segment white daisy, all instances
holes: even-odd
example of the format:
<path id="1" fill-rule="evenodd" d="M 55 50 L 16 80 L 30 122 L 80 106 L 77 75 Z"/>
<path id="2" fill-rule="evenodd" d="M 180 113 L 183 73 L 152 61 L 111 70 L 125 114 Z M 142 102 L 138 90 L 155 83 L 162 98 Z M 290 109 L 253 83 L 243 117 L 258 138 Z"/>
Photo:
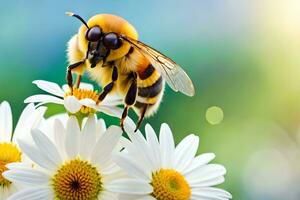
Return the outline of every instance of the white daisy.
<path id="1" fill-rule="evenodd" d="M 32 130 L 32 137 L 34 141 L 34 145 L 29 145 L 19 140 L 20 147 L 27 156 L 36 164 L 35 168 L 26 167 L 16 163 L 7 166 L 9 169 L 2 175 L 7 179 L 27 187 L 11 196 L 8 200 L 51 200 L 56 199 L 61 200 L 65 199 L 80 200 L 92 200 L 97 199 L 112 200 L 117 199 L 116 193 L 110 191 L 110 181 L 118 182 L 119 177 L 123 177 L 118 167 L 111 161 L 113 152 L 120 139 L 122 132 L 121 128 L 114 126 L 109 127 L 104 133 L 105 127 L 100 120 L 97 124 L 94 116 L 89 117 L 81 131 L 75 116 L 71 116 L 68 120 L 66 130 L 60 121 L 56 120 L 54 129 L 55 131 L 55 141 L 53 142 L 43 133 L 37 129 Z"/>
<path id="2" fill-rule="evenodd" d="M 121 109 L 117 108 L 116 106 L 122 103 L 119 97 L 110 95 L 105 98 L 100 104 L 97 104 L 98 98 L 99 95 L 97 91 L 94 91 L 93 85 L 85 83 L 80 83 L 79 88 L 73 88 L 73 94 L 71 94 L 70 89 L 68 85 L 64 85 L 61 87 L 57 84 L 52 82 L 41 80 L 37 80 L 32 82 L 38 86 L 41 89 L 51 94 L 40 94 L 31 96 L 24 100 L 25 103 L 39 103 L 39 105 L 50 103 L 61 104 L 59 105 L 64 105 L 67 111 L 72 114 L 78 113 L 83 114 L 87 114 L 94 113 L 97 111 L 103 112 L 110 115 L 115 116 L 120 116 L 122 112 Z"/>
<path id="3" fill-rule="evenodd" d="M 43 107 L 36 109 L 33 104 L 29 104 L 23 111 L 20 117 L 16 126 L 15 130 L 13 131 L 13 119 L 12 115 L 11 108 L 8 102 L 5 101 L 0 104 L 0 200 L 4 200 L 11 194 L 17 190 L 18 186 L 3 177 L 1 174 L 7 170 L 6 165 L 10 163 L 17 162 L 21 162 L 25 159 L 20 150 L 17 143 L 16 139 L 22 138 L 29 141 L 30 129 L 39 125 L 43 118 L 46 109 Z"/>
<path id="4" fill-rule="evenodd" d="M 222 165 L 214 164 L 207 164 L 216 156 L 212 153 L 206 153 L 195 157 L 198 149 L 199 137 L 192 134 L 184 138 L 175 148 L 172 132 L 167 124 L 162 124 L 159 136 L 159 141 L 154 131 L 148 123 L 145 128 L 146 134 L 146 140 L 140 132 L 134 133 L 134 123 L 127 119 L 125 129 L 129 136 L 131 141 L 127 140 L 125 145 L 126 151 L 118 152 L 114 157 L 115 162 L 132 178 L 125 178 L 116 182 L 111 182 L 110 187 L 116 192 L 123 194 L 119 197 L 123 200 L 129 199 L 158 200 L 226 200 L 232 198 L 231 194 L 221 189 L 211 187 L 223 182 L 226 170 Z"/>

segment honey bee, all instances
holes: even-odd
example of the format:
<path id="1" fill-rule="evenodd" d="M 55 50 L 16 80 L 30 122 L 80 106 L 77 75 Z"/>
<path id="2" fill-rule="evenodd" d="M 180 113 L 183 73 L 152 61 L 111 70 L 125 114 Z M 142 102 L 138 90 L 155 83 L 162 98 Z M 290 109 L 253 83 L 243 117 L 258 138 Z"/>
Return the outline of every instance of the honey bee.
<path id="1" fill-rule="evenodd" d="M 109 14 L 99 14 L 92 17 L 86 22 L 83 18 L 76 14 L 68 12 L 67 15 L 72 16 L 80 20 L 82 24 L 79 29 L 78 33 L 73 36 L 68 43 L 68 51 L 67 55 L 70 64 L 67 69 L 67 79 L 69 87 L 73 90 L 73 83 L 72 72 L 76 72 L 77 76 L 75 87 L 79 86 L 81 78 L 84 72 L 88 72 L 91 78 L 97 82 L 103 88 L 98 100 L 99 103 L 109 94 L 118 93 L 124 100 L 124 110 L 122 115 L 120 124 L 123 129 L 124 120 L 128 114 L 128 110 L 131 106 L 139 117 L 136 127 L 136 131 L 140 126 L 145 116 L 149 117 L 157 111 L 162 99 L 164 92 L 165 80 L 174 91 L 179 91 L 188 96 L 193 96 L 195 92 L 193 84 L 191 80 L 183 69 L 171 59 L 149 46 L 138 40 L 138 33 L 131 24 L 121 17 Z"/>

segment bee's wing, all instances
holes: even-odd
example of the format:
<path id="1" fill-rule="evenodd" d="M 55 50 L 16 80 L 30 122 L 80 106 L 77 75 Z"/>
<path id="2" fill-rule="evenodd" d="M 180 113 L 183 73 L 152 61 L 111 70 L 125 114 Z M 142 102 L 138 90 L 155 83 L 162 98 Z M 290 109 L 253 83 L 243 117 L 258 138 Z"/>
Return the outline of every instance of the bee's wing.
<path id="1" fill-rule="evenodd" d="M 132 39 L 125 36 L 121 36 L 124 40 L 128 42 L 134 47 L 137 49 L 149 60 L 156 70 L 158 70 L 171 88 L 175 91 L 179 91 L 189 96 L 194 96 L 195 92 L 193 84 L 191 80 L 186 73 L 179 65 L 169 58 L 153 48 L 137 40 Z"/>

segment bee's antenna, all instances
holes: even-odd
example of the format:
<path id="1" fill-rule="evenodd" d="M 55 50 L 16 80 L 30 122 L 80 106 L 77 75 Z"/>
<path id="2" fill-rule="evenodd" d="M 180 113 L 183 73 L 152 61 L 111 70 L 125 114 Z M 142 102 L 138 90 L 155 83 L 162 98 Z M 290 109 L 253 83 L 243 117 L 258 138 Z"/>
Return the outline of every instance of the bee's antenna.
<path id="1" fill-rule="evenodd" d="M 74 17 L 78 19 L 89 29 L 89 27 L 83 18 L 76 14 L 71 12 L 66 12 L 66 15 Z"/>

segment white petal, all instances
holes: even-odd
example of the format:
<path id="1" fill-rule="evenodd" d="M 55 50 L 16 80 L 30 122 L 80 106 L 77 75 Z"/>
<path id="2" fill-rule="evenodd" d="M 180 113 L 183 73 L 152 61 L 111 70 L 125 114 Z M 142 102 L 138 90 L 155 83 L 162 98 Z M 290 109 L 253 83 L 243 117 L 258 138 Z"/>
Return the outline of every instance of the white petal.
<path id="1" fill-rule="evenodd" d="M 84 158 L 88 159 L 92 149 L 93 149 L 96 143 L 96 120 L 94 115 L 93 115 L 89 117 L 84 127 L 81 135 L 80 146 L 80 155 Z"/>
<path id="2" fill-rule="evenodd" d="M 43 119 L 44 121 L 44 115 L 47 110 L 47 107 L 41 106 L 37 108 L 36 108 L 32 116 L 32 117 L 28 118 L 31 119 L 27 121 L 28 126 L 32 127 L 30 128 L 35 128 L 39 127 L 42 121 Z"/>
<path id="3" fill-rule="evenodd" d="M 56 120 L 59 120 L 61 122 L 63 129 L 64 130 L 65 130 L 69 116 L 66 112 L 62 113 L 61 113 L 53 115 L 45 120 L 44 119 L 39 127 L 40 131 L 41 130 L 45 133 L 51 138 L 52 135 L 54 140 L 54 125 Z"/>
<path id="4" fill-rule="evenodd" d="M 35 147 L 23 142 L 22 140 L 18 140 L 18 143 L 23 153 L 24 153 L 34 162 L 40 166 L 51 171 L 55 170 L 57 166 L 52 162 L 48 159 L 44 157 L 43 156 L 38 149 L 38 148 Z"/>
<path id="5" fill-rule="evenodd" d="M 145 157 L 144 159 L 143 150 L 142 152 L 136 148 L 136 146 L 129 140 L 123 137 L 120 141 L 120 146 L 126 147 L 125 148 L 121 153 L 121 155 L 125 155 L 129 156 L 130 155 L 132 163 L 134 163 L 135 164 L 137 168 L 142 169 L 144 170 L 148 177 L 148 174 L 150 178 L 150 176 L 152 171 L 151 168 L 147 162 L 145 162 Z M 117 152 L 114 153 L 117 154 Z"/>
<path id="6" fill-rule="evenodd" d="M 153 189 L 151 185 L 146 182 L 142 180 L 132 179 L 122 179 L 114 181 L 113 181 L 107 184 L 106 183 L 106 188 L 111 191 L 118 193 L 131 194 L 139 195 L 143 195 L 152 193 Z"/>
<path id="7" fill-rule="evenodd" d="M 183 139 L 176 148 L 175 150 L 174 157 L 174 166 L 178 171 L 183 172 L 192 162 L 197 152 L 199 143 L 199 137 L 191 134 Z"/>
<path id="8" fill-rule="evenodd" d="M 119 197 L 119 199 L 124 200 L 156 200 L 156 198 L 152 197 L 151 194 L 142 195 L 128 194 L 121 194 L 120 192 Z"/>
<path id="9" fill-rule="evenodd" d="M 142 134 L 138 134 L 136 133 L 131 135 L 131 139 L 137 151 L 141 153 L 140 154 L 143 160 L 144 164 L 144 169 L 148 171 L 155 171 L 157 170 L 157 166 L 155 162 L 155 157 L 154 159 L 153 151 L 151 147 L 147 142 L 143 136 Z"/>
<path id="10" fill-rule="evenodd" d="M 75 96 L 69 96 L 65 98 L 64 101 L 64 105 L 68 112 L 69 111 L 71 113 L 75 113 L 79 111 L 81 107 L 81 104 Z"/>
<path id="11" fill-rule="evenodd" d="M 135 133 L 134 131 L 136 127 L 136 125 L 134 121 L 129 117 L 127 116 L 124 122 L 124 128 L 129 137 L 133 136 L 131 135 L 139 134 L 143 134 L 139 131 L 141 130 L 137 130 Z"/>
<path id="12" fill-rule="evenodd" d="M 1 103 L 0 108 L 0 141 L 9 142 L 11 141 L 12 131 L 12 115 L 11 108 L 8 102 L 5 101 Z"/>
<path id="13" fill-rule="evenodd" d="M 149 194 L 148 196 L 145 196 L 138 199 L 136 200 L 155 200 L 157 199 L 153 197 Z"/>
<path id="14" fill-rule="evenodd" d="M 121 115 L 123 111 L 123 109 L 113 106 L 109 105 L 105 106 L 101 104 L 97 104 L 94 100 L 87 98 L 86 98 L 79 101 L 81 105 L 91 108 L 92 108 L 100 112 L 102 112 L 106 114 L 111 116 L 120 118 Z"/>
<path id="15" fill-rule="evenodd" d="M 107 191 L 103 190 L 105 191 L 102 191 L 98 197 L 98 200 L 118 200 L 117 194 L 113 193 L 114 192 Z"/>
<path id="16" fill-rule="evenodd" d="M 206 153 L 199 155 L 195 157 L 192 163 L 183 173 L 184 174 L 186 174 L 193 170 L 194 170 L 199 167 L 207 164 L 215 158 L 215 154 L 213 153 Z"/>
<path id="17" fill-rule="evenodd" d="M 101 165 L 105 164 L 111 157 L 111 154 L 113 150 L 116 146 L 119 141 L 122 134 L 122 131 L 120 127 L 114 126 L 110 126 L 104 134 L 97 142 L 91 156 L 91 161 L 94 163 L 98 163 Z"/>
<path id="18" fill-rule="evenodd" d="M 123 110 L 124 109 L 114 106 L 110 106 L 100 105 L 98 109 L 97 110 L 113 117 L 121 118 L 121 117 Z"/>
<path id="19" fill-rule="evenodd" d="M 116 94 L 112 95 L 113 94 L 109 95 L 100 103 L 103 105 L 111 105 L 115 106 L 124 104 L 123 103 L 123 101 L 122 97 L 119 96 L 121 95 L 114 95 Z"/>
<path id="20" fill-rule="evenodd" d="M 52 103 L 59 104 L 63 105 L 63 99 L 53 96 L 45 94 L 46 95 L 42 94 L 37 94 L 39 95 L 33 95 L 29 97 L 24 100 L 24 103 L 42 103 L 39 105 L 43 104 Z"/>
<path id="21" fill-rule="evenodd" d="M 228 192 L 224 190 L 217 188 L 206 187 L 202 188 L 198 188 L 193 190 L 192 192 L 192 196 L 194 197 L 206 199 L 224 200 L 231 199 L 232 197 L 232 195 Z"/>
<path id="22" fill-rule="evenodd" d="M 202 180 L 197 182 L 197 183 L 192 184 L 191 186 L 195 188 L 200 187 L 209 187 L 218 185 L 224 182 L 225 180 L 224 176 L 218 176 L 218 177 L 206 180 Z"/>
<path id="23" fill-rule="evenodd" d="M 40 186 L 42 187 L 38 187 L 21 190 L 21 191 L 14 194 L 7 199 L 8 200 L 45 200 L 52 200 L 54 199 L 54 195 L 50 188 L 45 186 Z"/>
<path id="24" fill-rule="evenodd" d="M 165 123 L 161 125 L 160 133 L 159 137 L 160 141 L 160 148 L 161 152 L 162 166 L 168 168 L 173 168 L 173 164 L 172 163 L 175 147 L 175 145 L 171 129 L 170 128 L 167 124 L 166 124 Z"/>
<path id="25" fill-rule="evenodd" d="M 121 116 L 123 111 L 124 110 L 115 106 L 112 106 L 112 104 L 104 105 L 103 106 L 102 102 L 99 104 L 97 104 L 94 100 L 87 98 L 80 100 L 80 103 L 85 106 L 88 107 L 92 108 L 100 112 L 102 112 L 111 116 L 121 118 Z"/>
<path id="26" fill-rule="evenodd" d="M 63 90 L 62 90 L 58 84 L 52 82 L 41 80 L 37 80 L 33 81 L 33 85 L 34 84 L 38 85 L 36 86 L 43 90 L 47 92 L 56 96 L 63 97 L 64 97 L 64 93 L 65 94 Z"/>
<path id="27" fill-rule="evenodd" d="M 59 153 L 60 151 L 63 157 L 64 155 L 65 145 L 64 143 L 66 135 L 65 137 L 65 131 L 66 131 L 61 121 L 57 119 L 55 119 L 54 124 L 54 139 L 57 147 L 59 151 Z"/>
<path id="28" fill-rule="evenodd" d="M 8 197 L 12 194 L 18 191 L 18 189 L 16 185 L 17 184 L 12 183 L 9 187 L 0 187 L 0 200 L 7 200 Z"/>
<path id="29" fill-rule="evenodd" d="M 26 107 L 22 113 L 20 118 L 16 126 L 13 137 L 13 142 L 15 142 L 18 140 L 16 139 L 21 139 L 25 140 L 29 142 L 32 142 L 31 134 L 30 133 L 31 129 L 39 127 L 42 122 L 44 119 L 43 117 L 45 113 L 47 108 L 45 107 L 40 107 L 36 109 L 35 110 L 34 104 L 31 103 Z"/>
<path id="30" fill-rule="evenodd" d="M 217 164 L 210 164 L 198 168 L 194 170 L 187 174 L 186 173 L 186 178 L 191 185 L 201 183 L 202 181 L 206 181 L 217 178 L 226 174 L 226 170 L 224 167 L 224 166 Z"/>
<path id="31" fill-rule="evenodd" d="M 16 163 L 11 163 L 4 165 L 9 169 L 24 169 L 31 168 L 32 166 L 32 164 L 27 164 L 19 162 L 14 162 Z"/>
<path id="32" fill-rule="evenodd" d="M 70 92 L 70 88 L 68 84 L 64 84 L 62 87 L 63 91 L 66 93 Z"/>
<path id="33" fill-rule="evenodd" d="M 96 131 L 97 137 L 98 139 L 103 136 L 103 135 L 107 129 L 105 122 L 103 119 L 99 119 L 97 122 L 96 127 Z"/>
<path id="34" fill-rule="evenodd" d="M 78 101 L 83 105 L 87 107 L 95 108 L 97 106 L 96 102 L 92 99 L 88 98 L 85 98 Z"/>
<path id="35" fill-rule="evenodd" d="M 49 138 L 42 133 L 42 132 L 37 129 L 33 129 L 35 130 L 32 130 L 32 134 L 33 140 L 34 140 L 36 145 L 39 149 L 42 154 L 44 154 L 44 157 L 47 157 L 53 164 L 58 166 L 58 165 L 62 163 L 61 155 L 59 153 L 55 145 L 51 142 Z"/>
<path id="36" fill-rule="evenodd" d="M 116 162 L 118 166 L 124 170 L 127 173 L 132 176 L 138 178 L 136 179 L 143 180 L 149 182 L 150 182 L 151 178 L 151 173 L 150 171 L 146 171 L 138 165 L 140 164 L 138 163 L 136 163 L 133 157 L 124 153 L 120 154 L 117 154 L 113 156 L 114 163 L 115 162 Z"/>
<path id="37" fill-rule="evenodd" d="M 153 129 L 149 124 L 146 124 L 145 128 L 146 136 L 148 142 L 150 147 L 151 147 L 153 153 L 153 157 L 155 165 L 155 169 L 159 169 L 161 166 L 161 158 L 159 142 L 154 130 Z"/>
<path id="38" fill-rule="evenodd" d="M 136 149 L 130 140 L 124 137 L 121 137 L 120 141 L 120 145 L 124 147 L 125 149 L 121 152 L 125 152 L 128 153 L 128 150 L 129 149 L 133 149 L 130 151 L 129 152 L 132 153 L 135 151 L 136 151 Z"/>
<path id="39" fill-rule="evenodd" d="M 82 89 L 90 90 L 94 90 L 94 89 L 93 85 L 88 83 L 82 82 L 81 81 L 79 88 Z"/>
<path id="40" fill-rule="evenodd" d="M 22 112 L 18 121 L 17 125 L 18 127 L 18 124 L 24 124 L 30 116 L 35 111 L 35 107 L 33 103 L 31 103 L 27 105 Z"/>
<path id="41" fill-rule="evenodd" d="M 81 89 L 94 90 L 94 88 L 92 84 L 81 82 L 79 88 Z M 64 84 L 62 87 L 63 91 L 66 93 L 70 91 L 69 85 L 68 84 Z"/>
<path id="42" fill-rule="evenodd" d="M 6 200 L 9 195 L 12 194 L 12 191 L 9 190 L 11 189 L 7 187 L 3 187 L 1 188 L 0 189 L 0 199 L 2 200 Z"/>
<path id="43" fill-rule="evenodd" d="M 73 158 L 77 156 L 79 152 L 80 138 L 80 134 L 81 134 L 79 125 L 77 120 L 75 116 L 71 116 L 68 121 L 67 126 L 67 132 L 66 136 L 65 143 L 66 152 L 69 157 L 69 158 Z"/>
<path id="44" fill-rule="evenodd" d="M 121 171 L 119 167 L 110 159 L 109 161 L 105 163 L 105 165 L 97 166 L 100 167 L 101 173 L 103 176 L 105 180 L 103 181 L 105 182 L 118 179 L 125 176 L 123 171 Z"/>
<path id="45" fill-rule="evenodd" d="M 49 181 L 50 177 L 46 174 L 42 172 L 35 169 L 25 168 L 21 168 L 23 169 L 13 169 L 5 171 L 2 175 L 7 179 L 11 181 L 11 182 L 15 182 L 20 184 L 31 185 L 42 185 L 42 184 L 46 185 Z"/>
<path id="46" fill-rule="evenodd" d="M 2 187 L 0 189 L 0 200 L 6 200 L 8 195 L 8 191 L 7 193 L 6 188 Z"/>
<path id="47" fill-rule="evenodd" d="M 65 127 L 66 127 L 67 119 L 69 118 L 68 114 L 64 113 L 65 114 L 60 113 L 62 114 L 57 114 L 41 121 L 39 126 L 36 127 L 41 131 L 55 144 L 58 149 L 58 150 L 60 153 L 62 152 L 60 148 L 61 147 L 56 144 L 58 144 L 57 141 L 56 137 L 59 136 L 59 139 L 62 138 L 62 143 L 64 142 L 65 130 L 64 126 Z M 60 121 L 59 118 L 64 118 L 64 124 L 66 125 L 62 125 L 59 130 L 58 133 L 55 130 L 55 122 L 56 120 Z M 60 134 L 61 132 L 62 134 L 62 135 Z"/>
<path id="48" fill-rule="evenodd" d="M 138 134 L 142 135 L 141 131 L 139 129 L 135 132 L 134 132 L 136 128 L 136 124 L 131 118 L 127 116 L 124 122 L 124 128 L 130 139 L 131 140 L 133 136 L 138 135 Z"/>
<path id="49" fill-rule="evenodd" d="M 27 168 L 31 168 L 32 166 L 33 165 L 29 165 L 26 163 L 27 164 L 20 162 L 12 162 L 7 164 L 4 166 L 8 169 L 18 169 Z"/>

